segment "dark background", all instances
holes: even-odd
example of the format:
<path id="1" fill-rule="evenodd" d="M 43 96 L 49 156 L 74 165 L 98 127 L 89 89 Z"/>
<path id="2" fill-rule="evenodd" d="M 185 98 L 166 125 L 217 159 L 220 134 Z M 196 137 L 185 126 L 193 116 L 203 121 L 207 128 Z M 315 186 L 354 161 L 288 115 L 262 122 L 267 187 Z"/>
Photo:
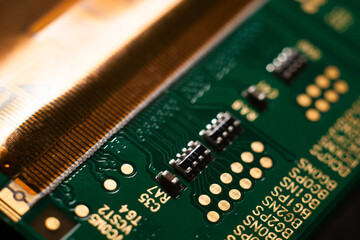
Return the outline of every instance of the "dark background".
<path id="1" fill-rule="evenodd" d="M 360 239 L 360 183 L 357 183 L 346 195 L 335 208 L 323 221 L 320 225 L 318 229 L 311 235 L 310 235 L 309 239 L 314 240 L 347 240 Z"/>

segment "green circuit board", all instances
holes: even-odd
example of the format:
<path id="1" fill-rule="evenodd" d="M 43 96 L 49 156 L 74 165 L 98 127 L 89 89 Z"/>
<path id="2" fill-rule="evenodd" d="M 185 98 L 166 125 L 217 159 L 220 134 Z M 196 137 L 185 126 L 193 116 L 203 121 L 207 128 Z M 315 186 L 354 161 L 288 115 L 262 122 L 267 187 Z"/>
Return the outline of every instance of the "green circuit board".
<path id="1" fill-rule="evenodd" d="M 358 179 L 360 150 L 360 100 L 359 95 L 360 37 L 359 24 L 360 2 L 352 1 L 278 0 L 267 3 L 143 110 L 74 172 L 54 191 L 36 204 L 17 224 L 0 216 L 26 239 L 112 240 L 167 239 L 182 240 L 187 239 L 256 240 L 305 239 L 339 201 L 343 195 Z M 48 217 L 54 215 L 61 219 L 60 231 L 50 232 L 43 224 Z M 0 184 L 5 185 L 9 180 L 4 176 L 0 176 Z"/>

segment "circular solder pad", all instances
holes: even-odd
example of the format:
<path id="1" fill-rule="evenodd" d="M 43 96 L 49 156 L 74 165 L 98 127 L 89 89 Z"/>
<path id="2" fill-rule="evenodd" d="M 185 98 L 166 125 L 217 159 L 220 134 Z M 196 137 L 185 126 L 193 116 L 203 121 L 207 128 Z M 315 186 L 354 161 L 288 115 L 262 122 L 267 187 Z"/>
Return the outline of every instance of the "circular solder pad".
<path id="1" fill-rule="evenodd" d="M 250 176 L 255 179 L 260 179 L 263 175 L 263 173 L 261 169 L 256 167 L 252 168 L 250 170 Z"/>
<path id="2" fill-rule="evenodd" d="M 313 84 L 311 84 L 307 86 L 306 89 L 306 93 L 310 96 L 314 98 L 317 98 L 321 96 L 322 92 L 322 90 L 317 86 Z"/>
<path id="3" fill-rule="evenodd" d="M 241 173 L 243 170 L 244 169 L 242 164 L 238 162 L 233 162 L 230 167 L 231 167 L 231 170 L 235 173 Z"/>
<path id="4" fill-rule="evenodd" d="M 310 2 L 304 2 L 301 6 L 302 10 L 307 13 L 310 14 L 315 14 L 318 10 L 318 6 L 312 2 L 308 1 Z"/>
<path id="5" fill-rule="evenodd" d="M 260 160 L 260 165 L 264 168 L 268 169 L 272 167 L 273 166 L 273 162 L 271 158 L 264 156 L 266 157 L 262 157 Z"/>
<path id="6" fill-rule="evenodd" d="M 265 149 L 265 147 L 263 143 L 258 141 L 253 142 L 251 144 L 251 148 L 254 152 L 258 153 L 262 153 Z"/>
<path id="7" fill-rule="evenodd" d="M 89 208 L 85 205 L 84 204 L 80 204 L 76 206 L 74 212 L 75 210 L 75 214 L 80 218 L 84 218 L 88 216 L 90 212 Z"/>
<path id="8" fill-rule="evenodd" d="M 321 116 L 321 114 L 316 109 L 310 108 L 312 109 L 308 109 L 305 114 L 308 120 L 314 122 L 316 122 L 320 120 Z"/>
<path id="9" fill-rule="evenodd" d="M 308 95 L 306 94 L 299 94 L 296 99 L 297 103 L 301 106 L 303 107 L 307 107 L 311 106 L 312 102 L 312 98 Z"/>
<path id="10" fill-rule="evenodd" d="M 240 180 L 239 183 L 240 187 L 246 190 L 250 189 L 252 186 L 252 184 L 251 180 L 248 179 L 248 178 L 244 178 Z"/>
<path id="11" fill-rule="evenodd" d="M 218 208 L 223 211 L 227 211 L 229 210 L 231 206 L 229 202 L 225 200 L 222 200 L 218 202 Z"/>
<path id="12" fill-rule="evenodd" d="M 106 179 L 103 184 L 105 189 L 109 191 L 113 191 L 116 190 L 117 186 L 117 182 L 115 180 L 111 179 Z"/>
<path id="13" fill-rule="evenodd" d="M 349 88 L 349 87 L 347 82 L 343 80 L 339 80 L 334 83 L 333 87 L 337 93 L 344 94 L 348 92 Z"/>
<path id="14" fill-rule="evenodd" d="M 318 99 L 317 101 L 316 99 L 314 106 L 315 104 L 316 109 L 320 111 L 321 112 L 328 112 L 330 110 L 330 106 L 329 102 L 325 101 L 327 100 L 322 99 Z"/>
<path id="15" fill-rule="evenodd" d="M 325 90 L 324 97 L 325 99 L 331 103 L 334 103 L 338 101 L 339 100 L 339 96 L 338 93 L 333 90 L 327 90 L 326 92 Z"/>
<path id="16" fill-rule="evenodd" d="M 315 81 L 316 85 L 323 89 L 326 89 L 330 87 L 331 86 L 331 82 L 328 78 L 323 75 L 318 75 L 315 79 Z"/>
<path id="17" fill-rule="evenodd" d="M 207 213 L 207 218 L 210 222 L 215 223 L 219 221 L 220 217 L 219 213 L 218 213 L 215 211 L 211 211 Z"/>
<path id="18" fill-rule="evenodd" d="M 120 169 L 121 171 L 124 175 L 132 175 L 134 172 L 134 168 L 131 164 L 125 163 L 124 165 L 123 163 Z"/>
<path id="19" fill-rule="evenodd" d="M 210 204 L 211 203 L 211 199 L 208 195 L 204 194 L 203 194 L 198 197 L 198 201 L 201 205 L 206 206 Z"/>
<path id="20" fill-rule="evenodd" d="M 222 189 L 220 185 L 215 183 L 213 184 L 211 184 L 209 188 L 209 189 L 211 193 L 216 195 L 221 193 Z"/>
<path id="21" fill-rule="evenodd" d="M 230 184 L 231 183 L 233 179 L 231 175 L 228 173 L 223 173 L 220 175 L 220 179 L 223 183 L 228 184 Z"/>
<path id="22" fill-rule="evenodd" d="M 246 163 L 250 163 L 253 162 L 254 158 L 253 154 L 250 152 L 243 152 L 240 157 L 241 157 L 241 160 Z"/>
<path id="23" fill-rule="evenodd" d="M 59 229 L 61 227 L 61 223 L 59 219 L 55 217 L 48 217 L 47 219 L 46 217 L 44 224 L 46 228 L 47 229 L 51 231 L 55 231 Z"/>
<path id="24" fill-rule="evenodd" d="M 327 77 L 331 79 L 338 79 L 340 76 L 340 70 L 335 66 L 329 66 L 325 68 L 324 72 Z"/>
<path id="25" fill-rule="evenodd" d="M 231 189 L 229 192 L 229 197 L 233 200 L 239 200 L 241 197 L 241 192 L 239 190 L 235 189 Z"/>

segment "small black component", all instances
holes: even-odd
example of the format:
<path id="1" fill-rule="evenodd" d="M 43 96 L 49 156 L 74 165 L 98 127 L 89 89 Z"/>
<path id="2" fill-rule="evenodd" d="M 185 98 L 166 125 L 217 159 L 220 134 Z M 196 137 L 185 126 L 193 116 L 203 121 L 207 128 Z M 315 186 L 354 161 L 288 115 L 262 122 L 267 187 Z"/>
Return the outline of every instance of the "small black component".
<path id="1" fill-rule="evenodd" d="M 260 111 L 262 111 L 262 112 L 267 109 L 269 103 L 266 97 L 265 93 L 264 93 L 257 89 L 255 85 L 252 85 L 247 89 L 242 92 L 242 96 L 248 100 L 248 102 L 249 102 Z"/>
<path id="2" fill-rule="evenodd" d="M 207 142 L 218 151 L 223 151 L 229 145 L 230 145 L 233 140 L 241 131 L 241 122 L 235 118 L 227 112 L 223 113 L 217 114 L 217 118 L 212 120 L 211 123 L 206 126 L 206 130 L 203 130 L 199 133 L 204 139 Z"/>
<path id="3" fill-rule="evenodd" d="M 177 154 L 177 160 L 173 159 L 169 162 L 172 167 L 179 173 L 188 181 L 191 181 L 199 175 L 207 165 L 214 159 L 211 155 L 211 151 L 203 145 L 197 141 L 192 141 L 188 143 L 188 148 L 182 149 L 183 153 L 181 154 Z"/>
<path id="4" fill-rule="evenodd" d="M 288 83 L 292 83 L 295 78 L 305 67 L 307 62 L 307 58 L 302 54 L 301 54 L 294 48 L 284 48 L 280 54 L 278 54 L 277 58 L 274 59 L 273 62 L 267 65 L 266 67 L 266 71 L 274 73 L 274 75 L 281 79 L 285 82 Z"/>
<path id="5" fill-rule="evenodd" d="M 62 211 L 54 205 L 49 205 L 38 215 L 30 222 L 31 226 L 41 235 L 46 239 L 53 240 L 59 240 L 61 239 L 73 229 L 77 224 L 77 222 L 75 221 Z M 56 219 L 60 222 L 58 229 L 48 229 L 45 224 L 48 218 L 51 218 Z"/>
<path id="6" fill-rule="evenodd" d="M 183 188 L 181 184 L 179 179 L 174 175 L 168 171 L 166 170 L 158 173 L 158 174 L 155 178 L 157 182 L 161 185 L 164 190 L 172 196 L 174 197 L 178 197 L 180 193 Z"/>

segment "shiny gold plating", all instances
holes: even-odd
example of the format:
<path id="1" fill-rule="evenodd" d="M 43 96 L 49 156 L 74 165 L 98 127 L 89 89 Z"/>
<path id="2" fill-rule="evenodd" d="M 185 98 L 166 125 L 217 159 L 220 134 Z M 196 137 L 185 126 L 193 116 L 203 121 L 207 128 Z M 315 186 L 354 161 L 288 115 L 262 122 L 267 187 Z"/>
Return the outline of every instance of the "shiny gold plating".
<path id="1" fill-rule="evenodd" d="M 82 157 L 133 111 L 138 107 L 191 57 L 201 47 L 227 23 L 252 1 L 248 0 L 239 2 L 234 0 L 212 1 L 187 1 L 179 5 L 165 21 L 159 21 L 125 48 L 117 49 L 115 54 L 110 58 L 102 63 L 86 77 L 82 80 L 77 80 L 65 87 L 61 94 L 55 96 L 49 101 L 43 102 L 40 108 L 34 113 L 30 112 L 25 114 L 27 118 L 10 133 L 2 143 L 0 158 L 0 165 L 1 171 L 11 178 L 17 178 L 24 189 L 31 189 L 38 193 L 45 189 L 65 172 L 74 169 L 78 160 Z M 19 102 L 14 101 L 10 107 L 2 112 L 6 117 L 5 121 L 11 121 L 19 116 L 16 112 Z M 25 91 L 17 86 L 12 86 L 20 98 L 25 96 Z M 183 9 L 186 9 L 187 19 L 183 15 Z"/>

